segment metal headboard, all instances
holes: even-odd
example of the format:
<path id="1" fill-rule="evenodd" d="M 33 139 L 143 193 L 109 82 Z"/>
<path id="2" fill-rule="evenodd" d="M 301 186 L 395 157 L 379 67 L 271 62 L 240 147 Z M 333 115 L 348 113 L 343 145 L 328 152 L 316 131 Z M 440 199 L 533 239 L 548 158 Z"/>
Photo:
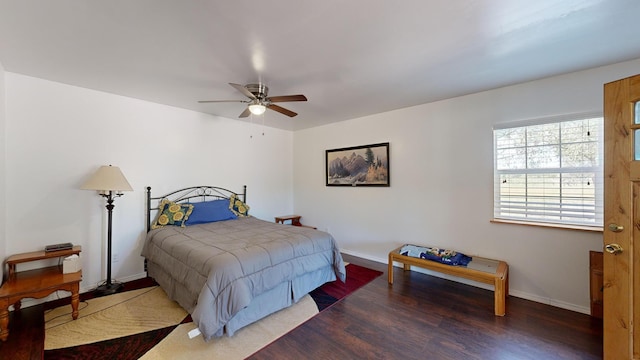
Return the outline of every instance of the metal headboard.
<path id="1" fill-rule="evenodd" d="M 214 186 L 198 186 L 188 187 L 165 194 L 161 196 L 153 197 L 151 195 L 151 187 L 147 187 L 147 192 L 146 196 L 147 202 L 147 232 L 151 231 L 151 224 L 152 220 L 151 211 L 157 211 L 160 202 L 165 199 L 178 203 L 200 202 L 218 199 L 229 199 L 233 194 L 240 198 L 243 202 L 247 203 L 247 186 L 244 184 L 242 194 L 223 188 Z"/>

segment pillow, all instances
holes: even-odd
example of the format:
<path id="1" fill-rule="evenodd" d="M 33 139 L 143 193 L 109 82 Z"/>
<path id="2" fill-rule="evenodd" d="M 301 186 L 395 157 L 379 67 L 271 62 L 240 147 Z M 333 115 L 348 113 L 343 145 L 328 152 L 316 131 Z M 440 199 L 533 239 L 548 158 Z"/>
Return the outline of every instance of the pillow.
<path id="1" fill-rule="evenodd" d="M 245 217 L 249 216 L 248 213 L 250 207 L 238 198 L 236 194 L 234 194 L 230 197 L 229 202 L 229 209 L 236 215 L 240 217 Z"/>
<path id="2" fill-rule="evenodd" d="M 159 207 L 158 214 L 151 227 L 153 229 L 162 227 L 166 225 L 172 225 L 185 227 L 184 223 L 189 217 L 193 209 L 193 205 L 189 204 L 178 204 L 166 199 L 165 199 L 160 202 Z"/>
<path id="3" fill-rule="evenodd" d="M 226 220 L 237 219 L 237 216 L 229 208 L 229 202 L 226 200 L 215 200 L 212 201 L 193 203 L 193 210 L 191 214 L 185 222 L 186 226 L 192 225 Z"/>

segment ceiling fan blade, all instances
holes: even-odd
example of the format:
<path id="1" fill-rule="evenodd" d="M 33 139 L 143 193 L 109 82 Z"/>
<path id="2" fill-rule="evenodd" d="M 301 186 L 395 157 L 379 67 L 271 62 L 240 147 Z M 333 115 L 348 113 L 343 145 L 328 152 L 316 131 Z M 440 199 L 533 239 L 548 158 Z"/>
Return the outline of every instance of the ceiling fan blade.
<path id="1" fill-rule="evenodd" d="M 248 117 L 251 113 L 248 107 L 239 115 L 239 118 L 244 118 Z"/>
<path id="2" fill-rule="evenodd" d="M 247 88 L 242 85 L 233 83 L 229 83 L 229 85 L 230 85 L 243 94 L 249 98 L 254 100 L 257 99 L 255 95 L 248 90 Z"/>
<path id="3" fill-rule="evenodd" d="M 297 113 L 279 106 L 277 105 L 271 104 L 267 106 L 267 108 L 278 112 L 288 116 L 290 117 L 294 117 L 298 114 Z"/>
<path id="4" fill-rule="evenodd" d="M 267 100 L 273 103 L 276 102 L 284 102 L 303 101 L 307 101 L 307 98 L 303 95 L 299 94 L 301 95 L 290 95 L 278 96 L 268 97 Z"/>
<path id="5" fill-rule="evenodd" d="M 241 100 L 209 100 L 207 101 L 198 101 L 198 103 L 210 103 L 227 102 L 240 102 L 245 103 L 249 101 Z"/>

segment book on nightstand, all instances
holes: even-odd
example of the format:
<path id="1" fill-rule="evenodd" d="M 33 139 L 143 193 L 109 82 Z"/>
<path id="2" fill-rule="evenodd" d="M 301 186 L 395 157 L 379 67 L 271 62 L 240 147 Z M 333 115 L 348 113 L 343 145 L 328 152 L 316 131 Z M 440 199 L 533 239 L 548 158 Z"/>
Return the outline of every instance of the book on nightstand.
<path id="1" fill-rule="evenodd" d="M 52 252 L 56 251 L 69 250 L 73 248 L 73 244 L 69 242 L 70 243 L 62 243 L 49 245 L 45 246 L 45 252 Z"/>

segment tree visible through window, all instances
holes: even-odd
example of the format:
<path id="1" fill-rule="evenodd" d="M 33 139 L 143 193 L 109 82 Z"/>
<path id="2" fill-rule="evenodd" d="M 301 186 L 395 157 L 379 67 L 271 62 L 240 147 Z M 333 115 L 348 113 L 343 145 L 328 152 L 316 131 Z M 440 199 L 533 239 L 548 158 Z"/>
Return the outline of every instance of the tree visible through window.
<path id="1" fill-rule="evenodd" d="M 494 217 L 500 219 L 580 225 L 602 226 L 603 220 L 603 117 L 590 117 L 583 119 L 557 121 L 544 123 L 540 122 L 525 126 L 495 128 L 494 133 Z"/>

